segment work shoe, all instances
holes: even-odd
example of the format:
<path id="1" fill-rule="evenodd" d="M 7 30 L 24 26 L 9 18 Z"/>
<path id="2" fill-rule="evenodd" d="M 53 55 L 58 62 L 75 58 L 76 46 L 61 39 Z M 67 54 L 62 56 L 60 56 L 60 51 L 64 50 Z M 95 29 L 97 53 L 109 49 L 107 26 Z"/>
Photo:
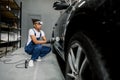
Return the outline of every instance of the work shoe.
<path id="1" fill-rule="evenodd" d="M 34 65 L 33 60 L 30 60 L 28 64 L 29 67 L 33 67 Z"/>

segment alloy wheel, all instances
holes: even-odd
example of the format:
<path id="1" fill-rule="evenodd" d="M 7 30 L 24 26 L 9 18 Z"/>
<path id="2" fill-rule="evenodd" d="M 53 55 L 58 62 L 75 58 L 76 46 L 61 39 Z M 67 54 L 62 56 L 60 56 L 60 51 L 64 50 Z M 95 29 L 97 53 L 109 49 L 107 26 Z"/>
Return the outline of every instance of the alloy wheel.
<path id="1" fill-rule="evenodd" d="M 67 68 L 67 74 L 66 72 L 67 80 L 83 80 L 83 79 L 82 75 L 85 70 L 86 67 L 88 62 L 87 60 L 87 56 L 86 58 L 85 53 L 83 49 L 79 43 L 78 41 L 74 41 L 70 47 L 68 53 L 68 62 L 69 68 Z"/>

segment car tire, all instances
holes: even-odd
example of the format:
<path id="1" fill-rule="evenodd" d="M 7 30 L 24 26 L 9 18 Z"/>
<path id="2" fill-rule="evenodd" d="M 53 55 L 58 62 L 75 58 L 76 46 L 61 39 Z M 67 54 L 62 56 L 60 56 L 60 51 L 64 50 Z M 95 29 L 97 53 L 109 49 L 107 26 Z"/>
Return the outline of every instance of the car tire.
<path id="1" fill-rule="evenodd" d="M 67 49 L 67 53 L 66 56 L 67 54 L 66 61 L 67 61 L 66 66 L 65 76 L 65 80 L 110 80 L 109 77 L 109 73 L 108 73 L 106 68 L 105 68 L 104 64 L 101 59 L 102 55 L 99 54 L 99 52 L 93 43 L 89 38 L 82 33 L 80 32 L 76 32 L 78 33 L 75 33 L 69 41 Z"/>

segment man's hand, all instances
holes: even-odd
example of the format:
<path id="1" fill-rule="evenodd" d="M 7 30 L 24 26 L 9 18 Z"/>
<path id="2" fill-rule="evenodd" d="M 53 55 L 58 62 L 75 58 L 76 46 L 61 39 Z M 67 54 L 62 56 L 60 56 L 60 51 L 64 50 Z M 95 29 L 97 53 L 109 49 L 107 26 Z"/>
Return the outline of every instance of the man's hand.
<path id="1" fill-rule="evenodd" d="M 54 38 L 51 38 L 51 39 L 46 42 L 48 43 L 54 43 L 55 41 L 59 41 L 61 39 L 58 37 Z"/>
<path id="2" fill-rule="evenodd" d="M 54 43 L 56 41 L 55 38 L 52 38 L 48 40 L 47 43 Z"/>

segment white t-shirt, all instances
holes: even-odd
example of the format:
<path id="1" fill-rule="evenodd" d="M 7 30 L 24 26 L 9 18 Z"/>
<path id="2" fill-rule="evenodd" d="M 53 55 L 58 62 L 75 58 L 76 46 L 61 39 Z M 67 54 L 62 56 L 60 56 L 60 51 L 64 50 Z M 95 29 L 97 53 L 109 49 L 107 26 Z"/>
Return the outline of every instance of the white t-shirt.
<path id="1" fill-rule="evenodd" d="M 27 46 L 31 42 L 31 38 L 30 35 L 35 35 L 36 36 L 36 38 L 39 38 L 40 37 L 40 38 L 46 35 L 45 34 L 43 30 L 40 30 L 40 32 L 38 32 L 34 27 L 33 29 L 29 29 L 29 33 L 28 33 L 28 41 L 27 41 Z M 40 37 L 40 36 L 42 36 Z M 35 34 L 36 34 L 36 35 Z"/>

